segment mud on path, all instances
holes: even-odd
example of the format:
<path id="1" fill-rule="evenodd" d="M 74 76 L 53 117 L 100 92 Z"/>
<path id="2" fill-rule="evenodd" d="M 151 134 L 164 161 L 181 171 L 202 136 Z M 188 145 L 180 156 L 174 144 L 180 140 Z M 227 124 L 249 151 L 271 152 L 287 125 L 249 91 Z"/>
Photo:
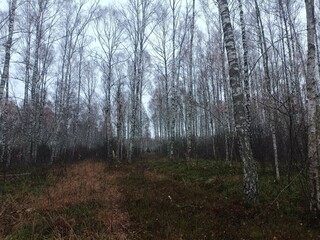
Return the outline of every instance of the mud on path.
<path id="1" fill-rule="evenodd" d="M 28 194 L 29 193 L 18 194 L 8 197 L 0 209 L 0 238 L 19 239 L 42 239 L 45 237 L 56 239 L 128 239 L 129 217 L 125 209 L 121 206 L 124 198 L 119 182 L 125 173 L 121 170 L 113 170 L 109 168 L 102 162 L 85 161 L 81 163 L 76 164 L 63 168 L 56 168 L 51 171 L 50 177 L 54 184 L 42 191 L 40 195 Z"/>

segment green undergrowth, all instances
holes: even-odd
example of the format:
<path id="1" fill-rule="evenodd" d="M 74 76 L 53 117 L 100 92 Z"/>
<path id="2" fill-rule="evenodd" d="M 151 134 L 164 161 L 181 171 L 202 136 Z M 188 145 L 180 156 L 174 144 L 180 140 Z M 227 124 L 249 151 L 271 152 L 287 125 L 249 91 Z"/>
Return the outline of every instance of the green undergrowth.
<path id="1" fill-rule="evenodd" d="M 0 198 L 1 200 L 5 199 L 7 195 L 22 194 L 27 194 L 40 195 L 46 189 L 54 183 L 54 175 L 53 171 L 48 168 L 40 167 L 42 168 L 30 168 L 8 172 L 5 178 L 1 172 L 0 185 Z"/>
<path id="2" fill-rule="evenodd" d="M 250 208 L 243 203 L 241 165 L 235 162 L 231 167 L 222 162 L 198 161 L 191 162 L 187 165 L 183 162 L 148 161 L 146 171 L 135 169 L 122 180 L 125 188 L 126 202 L 125 206 L 131 218 L 132 239 L 318 239 L 320 235 L 319 225 L 308 220 L 302 188 L 298 178 L 293 181 L 288 185 L 287 181 L 274 181 L 272 170 L 260 169 L 260 204 Z"/>
<path id="3" fill-rule="evenodd" d="M 0 223 L 0 236 L 5 236 L 5 239 L 157 239 L 274 239 L 320 239 L 320 225 L 308 216 L 306 199 L 304 190 L 305 184 L 302 173 L 292 173 L 290 180 L 284 177 L 279 181 L 275 181 L 272 167 L 267 166 L 259 167 L 260 197 L 260 204 L 250 208 L 244 204 L 242 189 L 242 173 L 241 164 L 235 163 L 228 165 L 222 162 L 201 160 L 191 161 L 187 165 L 183 162 L 169 162 L 161 159 L 154 160 L 150 158 L 145 161 L 134 164 L 116 167 L 111 169 L 107 168 L 102 172 L 88 163 L 81 168 L 74 166 L 80 176 L 74 177 L 72 183 L 76 185 L 80 178 L 91 171 L 101 174 L 101 181 L 105 181 L 105 176 L 115 174 L 116 178 L 113 183 L 117 186 L 115 196 L 120 195 L 118 201 L 109 205 L 99 192 L 90 192 L 86 194 L 98 194 L 93 198 L 69 199 L 68 204 L 58 205 L 56 207 L 40 208 L 36 205 L 30 205 L 30 199 L 37 199 L 40 203 L 46 195 L 46 189 L 51 186 L 61 186 L 56 184 L 64 176 L 70 176 L 65 173 L 71 166 L 57 168 L 29 170 L 30 175 L 13 178 L 7 178 L 2 189 Z M 122 232 L 129 232 L 129 236 L 121 238 L 108 238 L 106 233 L 114 229 L 113 209 L 119 212 L 117 216 L 129 216 L 128 225 L 122 223 L 116 228 L 120 237 Z M 90 177 L 84 182 L 90 184 Z M 29 207 L 20 207 L 25 203 Z"/>

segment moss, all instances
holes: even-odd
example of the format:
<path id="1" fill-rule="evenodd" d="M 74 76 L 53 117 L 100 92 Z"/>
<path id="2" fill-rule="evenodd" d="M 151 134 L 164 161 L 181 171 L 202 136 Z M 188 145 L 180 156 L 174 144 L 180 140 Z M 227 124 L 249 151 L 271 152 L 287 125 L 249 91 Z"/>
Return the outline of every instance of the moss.
<path id="1" fill-rule="evenodd" d="M 139 171 L 133 171 L 130 175 L 123 179 L 123 185 L 126 190 L 127 201 L 125 205 L 131 217 L 133 238 L 142 239 L 246 239 L 297 239 L 310 239 L 310 237 L 319 235 L 319 229 L 308 227 L 303 217 L 306 212 L 304 207 L 301 183 L 297 180 L 292 182 L 289 189 L 286 181 L 274 182 L 273 171 L 259 168 L 261 173 L 260 182 L 260 205 L 250 208 L 244 205 L 242 198 L 242 187 L 241 164 L 236 164 L 229 166 L 222 162 L 199 161 L 191 162 L 187 165 L 183 162 L 174 163 L 156 160 L 158 161 L 149 161 L 149 169 L 156 174 L 151 175 L 143 174 Z M 157 177 L 164 173 L 167 177 Z"/>

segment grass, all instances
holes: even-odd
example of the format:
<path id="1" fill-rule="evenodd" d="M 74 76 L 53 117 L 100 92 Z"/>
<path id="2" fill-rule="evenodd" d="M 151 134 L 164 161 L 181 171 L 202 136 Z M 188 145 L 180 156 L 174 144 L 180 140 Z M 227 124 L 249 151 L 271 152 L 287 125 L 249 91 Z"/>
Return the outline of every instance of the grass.
<path id="1" fill-rule="evenodd" d="M 25 193 L 37 195 L 42 194 L 43 190 L 50 186 L 53 182 L 53 177 L 51 173 L 48 168 L 42 168 L 38 168 L 26 169 L 28 175 L 16 176 L 8 176 L 4 181 L 3 176 L 0 180 L 0 189 L 1 194 L 0 197 L 9 194 L 13 195 L 17 193 Z"/>
<path id="2" fill-rule="evenodd" d="M 126 213 L 121 211 L 118 205 L 121 201 L 119 192 L 116 183 L 119 173 L 108 169 L 104 163 L 100 162 L 87 161 L 80 163 L 52 169 L 47 173 L 54 181 L 50 184 L 46 184 L 42 191 L 33 192 L 32 186 L 39 187 L 37 178 L 30 179 L 30 186 L 20 189 L 20 179 L 15 182 L 17 187 L 16 191 L 7 191 L 4 199 L 0 216 L 0 239 L 95 239 L 123 239 L 126 234 L 123 228 L 126 228 Z"/>
<path id="3" fill-rule="evenodd" d="M 298 180 L 292 182 L 291 187 L 287 188 L 287 182 L 274 182 L 271 170 L 261 172 L 260 181 L 261 188 L 260 193 L 260 206 L 249 208 L 243 204 L 241 167 L 238 163 L 230 166 L 220 162 L 198 161 L 187 165 L 183 162 L 173 163 L 165 161 L 149 161 L 149 170 L 137 176 L 137 171 L 133 171 L 127 177 L 123 179 L 127 198 L 126 204 L 134 231 L 131 239 L 316 239 L 320 238 L 319 224 L 312 224 L 306 216 L 306 208 L 300 185 Z"/>
<path id="4" fill-rule="evenodd" d="M 70 207 L 56 211 L 38 211 L 30 214 L 28 221 L 23 221 L 14 227 L 11 235 L 8 236 L 8 239 L 14 239 L 18 240 L 23 239 L 55 239 L 66 238 L 77 239 L 85 236 L 89 236 L 89 232 L 97 234 L 102 233 L 103 223 L 96 217 L 101 206 L 95 202 L 83 202 L 83 203 L 71 205 Z"/>
<path id="5" fill-rule="evenodd" d="M 211 200 L 211 197 L 196 188 L 191 188 L 171 181 L 167 179 L 152 179 L 142 176 L 134 176 L 130 175 L 123 180 L 127 189 L 126 195 L 127 199 L 126 206 L 131 217 L 133 234 L 132 238 L 145 239 L 179 239 L 186 236 L 190 239 L 204 239 L 203 237 L 209 233 L 212 226 L 212 218 L 204 212 L 210 211 L 210 204 L 207 202 Z M 194 196 L 191 198 L 186 198 L 186 196 Z"/>
<path id="6" fill-rule="evenodd" d="M 62 167 L 55 167 L 47 170 L 38 175 L 34 174 L 10 180 L 6 183 L 4 194 L 1 198 L 0 219 L 0 239 L 129 239 L 267 239 L 320 239 L 319 224 L 307 217 L 306 204 L 299 178 L 292 178 L 290 188 L 286 179 L 279 182 L 274 181 L 272 168 L 259 169 L 260 185 L 260 205 L 250 208 L 243 204 L 241 165 L 236 163 L 230 166 L 220 162 L 200 160 L 186 164 L 182 162 L 173 163 L 162 160 L 147 159 L 149 161 L 117 167 L 110 167 L 102 162 L 87 161 Z"/>

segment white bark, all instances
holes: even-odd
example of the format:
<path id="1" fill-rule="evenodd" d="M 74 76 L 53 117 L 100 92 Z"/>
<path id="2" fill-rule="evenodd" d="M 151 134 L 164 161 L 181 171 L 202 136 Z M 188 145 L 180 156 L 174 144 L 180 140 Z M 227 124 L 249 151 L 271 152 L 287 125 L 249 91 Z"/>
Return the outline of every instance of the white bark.
<path id="1" fill-rule="evenodd" d="M 255 160 L 253 158 L 252 151 L 250 143 L 250 137 L 249 133 L 248 124 L 246 120 L 245 103 L 245 97 L 242 90 L 240 78 L 240 74 L 238 60 L 236 52 L 236 48 L 230 16 L 228 4 L 228 0 L 219 0 L 218 2 L 219 10 L 223 27 L 224 37 L 225 44 L 227 52 L 229 67 L 229 71 L 230 83 L 232 90 L 232 95 L 234 107 L 234 117 L 236 126 L 236 131 L 238 136 L 241 158 L 243 163 L 244 183 L 244 187 L 245 199 L 248 205 L 253 205 L 258 203 L 258 195 L 259 191 L 258 176 Z"/>
<path id="2" fill-rule="evenodd" d="M 176 131 L 175 132 L 176 124 L 176 107 L 177 109 L 176 102 L 176 93 L 177 95 L 176 86 L 176 49 L 175 51 L 176 45 L 176 14 L 177 2 L 178 1 L 174 0 L 172 2 L 172 4 L 170 0 L 172 15 L 172 39 L 171 37 L 172 45 L 172 61 L 171 76 L 172 80 L 171 85 L 172 92 L 171 97 L 171 127 L 171 133 L 170 131 L 171 136 L 169 148 L 169 158 L 172 162 L 174 159 L 174 154 L 175 150 L 174 147 Z"/>
<path id="3" fill-rule="evenodd" d="M 124 100 L 121 92 L 122 88 L 122 83 L 119 78 L 119 82 L 117 87 L 116 98 L 116 109 L 117 121 L 116 126 L 117 130 L 117 156 L 117 160 L 120 161 L 122 160 L 122 152 L 123 144 L 123 140 L 124 116 Z"/>
<path id="4" fill-rule="evenodd" d="M 244 90 L 246 98 L 246 103 L 245 105 L 246 109 L 247 119 L 249 127 L 250 129 L 251 123 L 250 104 L 250 93 L 249 74 L 248 45 L 246 33 L 246 30 L 243 11 L 242 0 L 238 0 L 240 13 L 240 20 L 242 37 L 243 55 L 244 79 Z"/>
<path id="5" fill-rule="evenodd" d="M 17 0 L 13 0 L 10 2 L 9 13 L 8 36 L 5 45 L 5 56 L 2 74 L 1 73 L 0 90 L 0 101 L 2 100 L 5 86 L 8 81 L 9 77 L 9 73 L 11 56 L 11 51 L 13 39 L 14 27 L 15 18 L 17 5 Z"/>
<path id="6" fill-rule="evenodd" d="M 191 157 L 192 146 L 191 144 L 193 132 L 194 132 L 192 128 L 193 123 L 194 119 L 193 114 L 193 106 L 192 101 L 193 103 L 193 64 L 194 66 L 193 59 L 193 46 L 194 38 L 195 18 L 195 0 L 193 0 L 192 5 L 192 14 L 190 30 L 189 57 L 189 62 L 188 71 L 189 69 L 188 75 L 189 73 L 188 80 L 188 89 L 187 110 L 187 161 L 190 161 Z"/>
<path id="7" fill-rule="evenodd" d="M 307 36 L 308 48 L 307 71 L 306 81 L 307 87 L 307 109 L 308 131 L 307 129 L 308 137 L 308 161 L 309 173 L 310 195 L 310 208 L 311 212 L 317 216 L 320 212 L 320 194 L 319 171 L 319 166 L 317 138 L 317 118 L 316 113 L 317 95 L 316 72 L 316 57 L 315 38 L 316 36 L 315 27 L 314 0 L 305 0 L 306 13 L 307 21 Z"/>

